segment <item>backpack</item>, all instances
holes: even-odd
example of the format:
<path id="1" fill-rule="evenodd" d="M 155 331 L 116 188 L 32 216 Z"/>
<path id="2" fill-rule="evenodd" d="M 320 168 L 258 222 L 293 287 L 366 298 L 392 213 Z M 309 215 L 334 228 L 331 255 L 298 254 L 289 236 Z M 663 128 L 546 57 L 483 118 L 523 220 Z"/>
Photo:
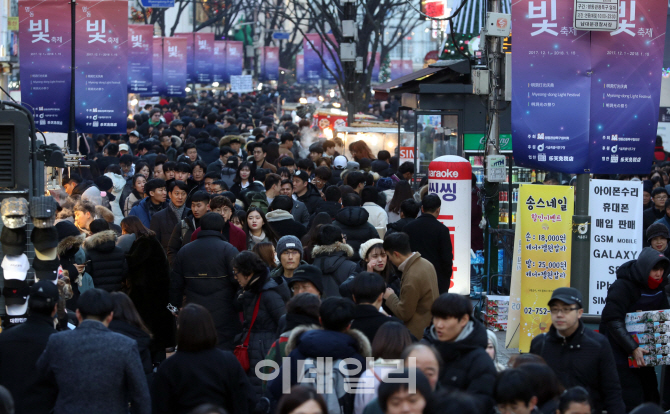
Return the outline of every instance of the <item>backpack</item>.
<path id="1" fill-rule="evenodd" d="M 265 194 L 254 192 L 250 192 L 246 194 L 248 202 L 248 208 L 255 207 L 260 209 L 265 214 L 267 214 L 269 208 L 269 204 Z"/>
<path id="2" fill-rule="evenodd" d="M 324 364 L 317 364 L 316 360 L 308 357 L 304 362 L 303 372 L 299 373 L 298 380 L 298 384 L 314 389 L 319 394 L 324 398 L 328 410 L 328 414 L 353 414 L 355 392 L 348 392 L 345 384 L 349 383 L 355 389 L 356 383 L 354 382 L 356 378 L 344 375 L 339 368 L 343 360 L 339 359 L 323 358 Z M 332 361 L 332 364 L 328 365 L 327 361 Z"/>

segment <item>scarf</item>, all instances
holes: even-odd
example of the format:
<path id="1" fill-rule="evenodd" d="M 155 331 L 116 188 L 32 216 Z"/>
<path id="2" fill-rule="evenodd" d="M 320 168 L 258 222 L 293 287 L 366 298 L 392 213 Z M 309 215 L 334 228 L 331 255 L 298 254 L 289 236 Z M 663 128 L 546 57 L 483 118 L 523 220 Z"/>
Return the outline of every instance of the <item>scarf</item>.
<path id="1" fill-rule="evenodd" d="M 265 240 L 266 236 L 263 230 L 261 234 L 261 235 L 257 237 L 250 233 L 250 235 L 255 245 L 256 244 L 263 242 Z"/>
<path id="2" fill-rule="evenodd" d="M 649 288 L 653 290 L 657 289 L 660 285 L 662 283 L 663 279 L 657 281 L 655 280 L 650 276 L 648 279 L 648 284 Z"/>
<path id="3" fill-rule="evenodd" d="M 185 204 L 183 205 L 179 208 L 174 205 L 172 201 L 170 201 L 168 205 L 173 214 L 176 216 L 177 221 L 179 221 L 182 219 L 183 213 L 185 209 Z"/>

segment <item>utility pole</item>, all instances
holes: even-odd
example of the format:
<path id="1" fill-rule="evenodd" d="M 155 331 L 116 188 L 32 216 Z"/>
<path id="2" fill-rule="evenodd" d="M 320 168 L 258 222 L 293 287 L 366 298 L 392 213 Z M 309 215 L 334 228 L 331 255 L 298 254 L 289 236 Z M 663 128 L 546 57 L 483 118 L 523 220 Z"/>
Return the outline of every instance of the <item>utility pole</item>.
<path id="1" fill-rule="evenodd" d="M 343 15 L 342 26 L 343 42 L 340 46 L 341 61 L 343 66 L 347 105 L 347 125 L 351 127 L 355 120 L 355 81 L 356 73 L 355 69 L 356 63 L 356 45 L 355 41 L 356 33 L 356 27 L 355 23 L 356 15 L 356 5 L 355 0 L 343 0 Z M 353 57 L 350 56 L 353 48 Z"/>

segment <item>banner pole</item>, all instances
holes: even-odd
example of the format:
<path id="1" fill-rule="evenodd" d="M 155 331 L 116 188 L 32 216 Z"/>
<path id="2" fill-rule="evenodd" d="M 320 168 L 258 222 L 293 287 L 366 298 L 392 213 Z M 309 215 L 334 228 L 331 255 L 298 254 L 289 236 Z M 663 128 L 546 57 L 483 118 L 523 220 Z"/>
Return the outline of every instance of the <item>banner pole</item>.
<path id="1" fill-rule="evenodd" d="M 575 214 L 573 217 L 573 224 L 572 233 L 573 237 L 571 259 L 571 268 L 570 283 L 571 287 L 578 289 L 585 298 L 590 298 L 589 292 L 590 274 L 590 226 L 591 218 L 588 214 L 589 206 L 589 191 L 590 173 L 577 174 L 575 197 Z M 589 311 L 587 306 L 585 312 Z"/>
<path id="2" fill-rule="evenodd" d="M 70 110 L 68 134 L 68 146 L 71 153 L 78 153 L 77 142 L 77 135 L 75 127 L 75 114 L 76 110 L 75 99 L 75 39 L 76 7 L 76 1 L 71 1 L 71 66 L 70 70 L 71 74 L 70 105 Z"/>

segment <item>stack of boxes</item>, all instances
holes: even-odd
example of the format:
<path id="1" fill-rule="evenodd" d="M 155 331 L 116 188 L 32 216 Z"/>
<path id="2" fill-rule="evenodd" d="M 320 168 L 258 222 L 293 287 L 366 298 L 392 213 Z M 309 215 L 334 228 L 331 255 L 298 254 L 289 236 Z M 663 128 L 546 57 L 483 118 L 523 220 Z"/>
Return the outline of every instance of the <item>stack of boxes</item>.
<path id="1" fill-rule="evenodd" d="M 509 309 L 509 296 L 488 295 L 486 298 L 486 306 L 482 313 L 487 329 L 494 331 L 507 331 L 507 324 Z"/>
<path id="2" fill-rule="evenodd" d="M 640 347 L 649 351 L 644 357 L 645 364 L 648 366 L 670 365 L 670 310 L 660 310 L 658 311 L 635 312 L 626 314 L 626 328 Z M 629 356 L 629 367 L 637 367 L 635 360 Z"/>

